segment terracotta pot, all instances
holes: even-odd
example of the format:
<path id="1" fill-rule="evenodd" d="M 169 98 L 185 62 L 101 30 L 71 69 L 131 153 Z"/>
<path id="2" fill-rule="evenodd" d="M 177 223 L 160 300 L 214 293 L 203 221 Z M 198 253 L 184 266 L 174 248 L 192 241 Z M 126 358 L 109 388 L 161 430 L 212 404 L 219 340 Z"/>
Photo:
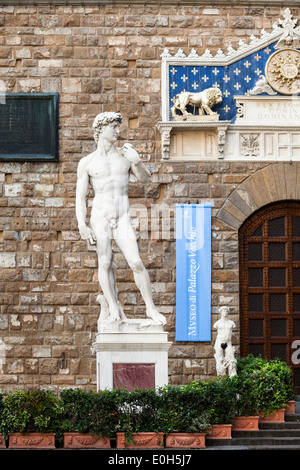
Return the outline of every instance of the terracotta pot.
<path id="1" fill-rule="evenodd" d="M 14 433 L 9 436 L 9 448 L 21 449 L 25 448 L 29 448 L 36 449 L 34 448 L 45 449 L 55 449 L 55 433 L 23 433 L 25 434 L 18 433 Z"/>
<path id="2" fill-rule="evenodd" d="M 238 431 L 259 430 L 258 424 L 259 422 L 259 416 L 236 416 L 233 424 L 232 431 Z"/>
<path id="3" fill-rule="evenodd" d="M 260 412 L 259 415 L 259 422 L 266 423 L 271 422 L 276 423 L 280 423 L 285 422 L 285 408 L 283 408 L 281 409 L 275 410 L 275 411 L 265 416 L 263 416 L 263 412 Z"/>
<path id="4" fill-rule="evenodd" d="M 90 434 L 83 434 L 76 432 L 71 432 L 67 433 L 64 433 L 64 448 L 111 448 L 110 438 L 106 437 L 98 436 L 94 436 Z"/>
<path id="5" fill-rule="evenodd" d="M 0 448 L 6 448 L 6 442 L 2 435 L 0 433 Z"/>
<path id="6" fill-rule="evenodd" d="M 165 448 L 205 448 L 205 433 L 170 433 L 166 438 Z"/>
<path id="7" fill-rule="evenodd" d="M 288 414 L 295 414 L 295 401 L 292 400 L 288 402 L 286 407 L 285 408 L 285 413 Z"/>
<path id="8" fill-rule="evenodd" d="M 230 439 L 232 438 L 231 434 L 232 426 L 231 424 L 214 424 L 210 429 L 208 434 L 206 435 L 206 439 Z"/>
<path id="9" fill-rule="evenodd" d="M 128 443 L 125 438 L 125 433 L 121 432 L 117 432 L 117 448 L 162 448 L 163 444 L 163 441 L 164 433 L 146 432 L 133 433 L 132 438 L 134 443 Z"/>

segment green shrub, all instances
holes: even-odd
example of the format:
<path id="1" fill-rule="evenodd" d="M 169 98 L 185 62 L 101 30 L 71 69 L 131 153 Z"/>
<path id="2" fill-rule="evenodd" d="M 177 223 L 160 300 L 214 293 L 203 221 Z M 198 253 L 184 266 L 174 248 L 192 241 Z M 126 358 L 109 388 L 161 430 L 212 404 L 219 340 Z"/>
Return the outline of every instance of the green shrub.
<path id="1" fill-rule="evenodd" d="M 139 432 L 160 432 L 161 419 L 160 408 L 160 400 L 159 395 L 155 388 L 143 389 L 137 388 L 131 391 L 128 391 L 124 389 L 119 389 L 117 398 L 118 404 L 118 423 L 116 427 L 116 431 L 125 432 L 126 440 L 131 443 L 132 437 L 132 433 Z"/>
<path id="2" fill-rule="evenodd" d="M 111 437 L 118 431 L 125 432 L 126 439 L 129 443 L 134 432 L 162 432 L 166 434 L 173 432 L 207 432 L 212 424 L 233 424 L 235 415 L 256 415 L 260 411 L 266 414 L 283 407 L 295 397 L 293 388 L 291 367 L 278 359 L 270 361 L 250 355 L 245 358 L 237 358 L 237 376 L 232 377 L 224 376 L 205 381 L 192 382 L 186 385 L 177 387 L 169 385 L 159 388 L 126 390 L 122 389 L 106 390 L 97 392 L 78 389 L 66 389 L 61 392 L 59 397 L 50 391 L 36 389 L 20 390 L 6 394 L 0 394 L 0 432 L 6 439 L 12 432 L 54 432 L 58 438 L 62 437 L 63 432 L 74 431 L 102 436 Z"/>
<path id="3" fill-rule="evenodd" d="M 237 416 L 256 416 L 259 411 L 258 391 L 256 382 L 256 378 L 253 374 L 253 371 L 244 371 L 233 377 L 231 379 L 232 388 L 235 394 L 235 412 Z"/>
<path id="4" fill-rule="evenodd" d="M 246 371 L 251 372 L 254 370 L 260 369 L 268 363 L 268 361 L 260 356 L 255 356 L 252 354 L 247 355 L 249 356 L 243 357 L 238 357 L 236 358 L 237 372 L 238 375 L 242 372 Z"/>
<path id="5" fill-rule="evenodd" d="M 281 387 L 281 391 L 282 399 L 285 406 L 291 399 L 292 401 L 295 397 L 295 394 L 293 386 L 293 380 L 292 371 L 290 367 L 284 362 L 278 359 L 275 359 L 268 362 L 266 366 L 270 370 L 278 377 Z"/>
<path id="6" fill-rule="evenodd" d="M 166 435 L 170 432 L 199 432 L 206 433 L 211 426 L 210 419 L 210 412 L 205 409 L 203 397 L 203 389 L 200 385 L 196 386 L 192 384 L 187 384 L 189 385 L 179 387 L 171 386 L 166 386 L 160 389 L 160 413 L 161 419 L 160 425 L 162 430 Z"/>
<path id="7" fill-rule="evenodd" d="M 55 394 L 50 391 L 35 389 L 28 390 L 20 390 L 6 394 L 2 400 L 3 406 L 1 414 L 0 431 L 6 440 L 10 434 L 16 432 L 24 433 L 31 432 L 53 432 L 60 436 L 60 419 L 62 412 L 59 403 L 59 399 Z"/>
<path id="8" fill-rule="evenodd" d="M 3 402 L 3 398 L 4 396 L 1 392 L 0 394 L 0 423 L 1 425 L 2 418 L 2 414 L 4 406 Z M 0 433 L 1 435 L 1 431 L 0 429 Z"/>
<path id="9" fill-rule="evenodd" d="M 233 424 L 235 413 L 235 392 L 232 386 L 231 378 L 227 376 L 222 376 L 201 383 L 200 381 L 193 384 L 197 387 L 202 387 L 201 412 L 209 411 L 210 417 L 209 417 L 211 424 Z"/>
<path id="10" fill-rule="evenodd" d="M 240 384 L 242 393 L 237 403 L 241 415 L 243 411 L 243 405 L 242 399 L 248 401 L 244 406 L 249 413 L 252 406 L 254 411 L 262 411 L 264 415 L 268 414 L 285 406 L 288 402 L 294 398 L 292 371 L 288 365 L 278 359 L 268 361 L 260 357 L 255 357 L 251 354 L 245 358 L 237 358 L 237 366 L 238 378 L 234 379 Z"/>
<path id="11" fill-rule="evenodd" d="M 62 429 L 63 432 L 70 432 L 89 433 L 94 435 L 110 437 L 114 434 L 118 420 L 118 390 L 106 390 L 97 392 L 93 391 L 87 391 L 80 389 L 66 389 L 61 392 L 61 406 L 63 410 Z"/>

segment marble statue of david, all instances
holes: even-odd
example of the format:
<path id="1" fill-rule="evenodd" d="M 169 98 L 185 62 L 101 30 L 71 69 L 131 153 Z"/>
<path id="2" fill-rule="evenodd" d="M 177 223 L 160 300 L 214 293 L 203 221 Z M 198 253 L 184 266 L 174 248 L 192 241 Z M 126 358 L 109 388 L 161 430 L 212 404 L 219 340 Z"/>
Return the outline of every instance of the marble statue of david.
<path id="1" fill-rule="evenodd" d="M 134 275 L 135 282 L 140 291 L 146 306 L 146 315 L 157 324 L 166 324 L 166 318 L 158 312 L 153 302 L 151 286 L 148 274 L 141 260 L 135 234 L 131 224 L 128 193 L 130 173 L 134 175 L 140 183 L 149 184 L 152 176 L 131 144 L 126 144 L 120 149 L 115 144 L 119 135 L 122 118 L 121 114 L 112 112 L 103 112 L 96 116 L 93 124 L 94 136 L 97 147 L 94 152 L 80 160 L 77 170 L 76 203 L 76 216 L 81 237 L 97 247 L 99 281 L 104 296 L 98 295 L 104 313 L 99 316 L 107 321 L 127 320 L 118 301 L 118 297 L 114 265 L 112 261 L 112 239 L 114 239 L 117 245 L 123 253 Z M 86 200 L 89 183 L 93 187 L 94 195 L 89 227 L 86 222 L 87 209 Z"/>

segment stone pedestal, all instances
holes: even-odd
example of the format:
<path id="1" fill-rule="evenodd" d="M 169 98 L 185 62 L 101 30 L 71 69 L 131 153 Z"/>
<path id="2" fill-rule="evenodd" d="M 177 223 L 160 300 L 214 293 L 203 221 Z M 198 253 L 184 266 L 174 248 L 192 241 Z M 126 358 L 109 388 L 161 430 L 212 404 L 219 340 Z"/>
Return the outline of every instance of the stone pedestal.
<path id="1" fill-rule="evenodd" d="M 101 322 L 99 326 L 99 331 L 96 337 L 96 341 L 91 348 L 97 354 L 97 390 L 111 389 L 121 387 L 131 390 L 135 387 L 143 388 L 158 387 L 168 384 L 168 351 L 171 344 L 167 339 L 167 334 L 163 329 L 162 325 L 154 324 L 153 320 L 143 319 L 127 319 L 123 321 L 111 322 Z"/>

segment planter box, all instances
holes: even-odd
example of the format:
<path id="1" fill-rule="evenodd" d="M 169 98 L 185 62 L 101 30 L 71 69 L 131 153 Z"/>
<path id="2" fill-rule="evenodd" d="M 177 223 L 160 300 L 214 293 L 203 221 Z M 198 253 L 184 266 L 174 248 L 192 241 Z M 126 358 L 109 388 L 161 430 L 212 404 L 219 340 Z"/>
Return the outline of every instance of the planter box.
<path id="1" fill-rule="evenodd" d="M 0 448 L 6 448 L 6 442 L 2 435 L 0 433 Z"/>
<path id="2" fill-rule="evenodd" d="M 40 449 L 55 449 L 55 433 L 28 433 L 24 434 L 18 433 L 14 433 L 9 436 L 9 448 L 22 449 L 26 448 L 33 449 L 37 448 Z"/>
<path id="3" fill-rule="evenodd" d="M 70 432 L 68 433 L 64 433 L 64 448 L 69 448 L 73 449 L 78 448 L 111 448 L 110 438 L 106 437 L 98 436 L 94 436 L 90 434 L 83 434 L 76 432 Z"/>
<path id="4" fill-rule="evenodd" d="M 117 432 L 117 448 L 131 448 L 129 449 L 144 448 L 155 449 L 163 447 L 163 439 L 164 435 L 163 433 L 145 432 L 133 433 L 132 438 L 134 443 L 128 443 L 125 438 L 125 433 L 121 432 Z"/>
<path id="5" fill-rule="evenodd" d="M 165 448 L 205 448 L 205 433 L 170 433 L 166 438 Z"/>
<path id="6" fill-rule="evenodd" d="M 295 414 L 295 401 L 291 400 L 291 402 L 290 400 L 285 408 L 285 413 L 288 414 Z"/>
<path id="7" fill-rule="evenodd" d="M 230 424 L 214 424 L 210 429 L 208 434 L 206 435 L 206 439 L 230 439 L 232 438 L 231 433 L 232 429 L 232 425 Z"/>
<path id="8" fill-rule="evenodd" d="M 263 412 L 260 412 L 259 415 L 259 422 L 263 423 L 267 423 L 271 422 L 276 423 L 280 423 L 285 422 L 285 408 L 280 409 L 276 410 L 275 411 L 265 416 L 262 416 Z"/>
<path id="9" fill-rule="evenodd" d="M 259 416 L 236 416 L 232 427 L 232 431 L 238 431 L 259 430 L 259 425 L 258 427 L 259 420 Z"/>

